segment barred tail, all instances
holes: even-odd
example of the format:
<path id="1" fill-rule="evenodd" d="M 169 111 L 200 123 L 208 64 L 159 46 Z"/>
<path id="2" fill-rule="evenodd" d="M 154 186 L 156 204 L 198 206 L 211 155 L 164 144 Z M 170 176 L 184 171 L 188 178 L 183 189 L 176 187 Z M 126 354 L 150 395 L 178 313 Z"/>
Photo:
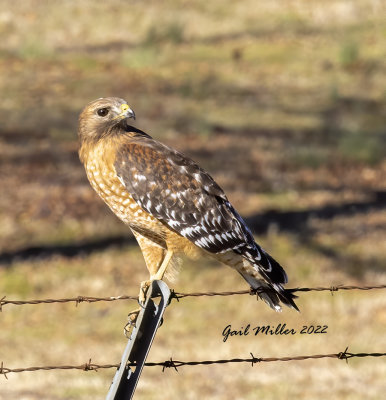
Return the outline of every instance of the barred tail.
<path id="1" fill-rule="evenodd" d="M 238 271 L 243 277 L 256 292 L 259 297 L 273 309 L 278 312 L 282 311 L 281 303 L 285 305 L 298 311 L 299 310 L 294 300 L 297 296 L 293 294 L 292 290 L 284 289 L 281 284 L 271 284 L 261 279 L 256 278 L 250 274 L 245 273 L 245 271 Z"/>
<path id="2" fill-rule="evenodd" d="M 243 277 L 257 293 L 259 297 L 263 300 L 272 308 L 277 311 L 281 311 L 281 303 L 298 311 L 299 310 L 294 300 L 297 296 L 290 290 L 286 289 L 281 285 L 288 282 L 287 274 L 278 262 L 256 244 L 254 249 L 249 248 L 242 256 L 252 265 L 248 272 L 246 269 L 238 270 Z"/>

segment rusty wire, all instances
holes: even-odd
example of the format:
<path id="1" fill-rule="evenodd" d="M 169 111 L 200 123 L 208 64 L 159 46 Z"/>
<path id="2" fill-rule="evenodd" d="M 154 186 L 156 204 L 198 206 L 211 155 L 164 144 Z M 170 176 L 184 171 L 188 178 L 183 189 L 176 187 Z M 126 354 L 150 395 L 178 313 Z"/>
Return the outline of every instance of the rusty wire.
<path id="1" fill-rule="evenodd" d="M 276 362 L 280 361 L 284 362 L 291 361 L 302 361 L 312 359 L 322 359 L 327 358 L 343 360 L 347 360 L 353 358 L 378 357 L 385 357 L 386 353 L 375 352 L 373 353 L 353 353 L 349 352 L 347 347 L 343 352 L 327 354 L 307 355 L 288 357 L 256 357 L 250 352 L 251 357 L 245 358 L 222 359 L 216 360 L 188 361 L 183 361 L 170 359 L 162 362 L 146 362 L 145 366 L 161 366 L 163 371 L 168 368 L 172 368 L 176 370 L 180 367 L 185 366 L 207 365 L 237 363 L 249 363 L 253 366 L 258 363 L 269 362 Z M 40 366 L 17 368 L 11 368 L 5 367 L 2 361 L 0 365 L 0 374 L 4 375 L 7 379 L 7 374 L 14 373 L 41 371 L 58 370 L 72 370 L 95 371 L 101 369 L 118 368 L 120 364 L 101 364 L 92 363 L 90 358 L 89 361 L 80 365 L 67 365 L 45 366 Z M 136 363 L 128 363 L 127 367 L 135 367 Z"/>
<path id="2" fill-rule="evenodd" d="M 2 307 L 9 304 L 18 305 L 32 305 L 43 304 L 60 303 L 64 303 L 75 302 L 76 306 L 83 302 L 91 303 L 98 302 L 110 302 L 120 300 L 138 300 L 138 296 L 121 295 L 123 296 L 96 297 L 86 296 L 79 296 L 70 298 L 50 299 L 44 299 L 22 300 L 6 300 L 6 296 L 0 299 L 0 312 L 2 311 Z"/>
<path id="3" fill-rule="evenodd" d="M 5 296 L 0 299 L 0 313 L 2 310 L 3 306 L 11 304 L 16 305 L 30 305 L 73 302 L 77 305 L 83 302 L 91 303 L 98 302 L 110 302 L 120 300 L 138 300 L 137 296 L 120 295 L 122 296 L 97 297 L 79 296 L 70 298 L 50 299 L 18 300 L 7 300 Z M 315 291 L 319 292 L 324 291 L 328 291 L 332 294 L 337 291 L 360 290 L 386 289 L 386 285 L 359 286 L 349 285 L 337 285 L 339 286 L 321 287 L 309 287 L 286 289 L 292 293 L 299 292 L 308 292 Z M 240 291 L 212 292 L 203 292 L 183 293 L 172 291 L 172 297 L 178 300 L 187 297 L 199 297 L 230 296 L 235 295 L 256 294 L 256 290 L 242 290 Z"/>
<path id="4" fill-rule="evenodd" d="M 386 285 L 359 286 L 349 285 L 337 285 L 339 286 L 319 287 L 290 288 L 286 290 L 292 293 L 301 292 L 308 292 L 315 291 L 319 292 L 324 291 L 328 291 L 332 293 L 342 290 L 363 290 L 382 289 L 386 289 Z M 205 292 L 185 293 L 173 292 L 172 296 L 178 299 L 189 297 L 198 297 L 207 296 L 211 297 L 216 296 L 229 296 L 234 295 L 255 294 L 260 291 L 264 291 L 261 289 L 255 290 L 254 288 L 249 290 L 234 291 L 220 292 Z"/>

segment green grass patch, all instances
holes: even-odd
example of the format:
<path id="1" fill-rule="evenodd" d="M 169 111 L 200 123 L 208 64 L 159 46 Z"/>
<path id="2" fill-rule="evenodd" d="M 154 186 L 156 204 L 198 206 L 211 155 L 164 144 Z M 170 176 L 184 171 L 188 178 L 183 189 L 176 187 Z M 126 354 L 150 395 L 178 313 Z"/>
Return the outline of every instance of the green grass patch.
<path id="1" fill-rule="evenodd" d="M 23 59 L 33 61 L 38 61 L 47 59 L 51 59 L 53 56 L 53 52 L 40 40 L 37 38 L 31 37 L 22 42 L 21 46 L 17 50 L 17 55 Z"/>
<path id="2" fill-rule="evenodd" d="M 132 50 L 129 50 L 123 53 L 120 60 L 121 64 L 129 68 L 136 70 L 140 70 L 144 68 L 155 68 L 159 64 L 160 54 L 156 48 L 147 46 L 139 46 Z"/>
<path id="3" fill-rule="evenodd" d="M 298 146 L 292 147 L 289 151 L 289 158 L 290 162 L 297 167 L 307 167 L 315 169 L 331 161 L 332 157 L 331 149 L 317 146 Z"/>
<path id="4" fill-rule="evenodd" d="M 338 142 L 338 148 L 343 158 L 353 161 L 360 162 L 373 165 L 381 161 L 384 157 L 386 153 L 386 137 L 382 135 L 371 134 L 370 132 L 357 131 L 359 132 L 352 132 L 343 134 Z"/>
<path id="5" fill-rule="evenodd" d="M 143 44 L 147 46 L 156 46 L 161 43 L 168 42 L 174 44 L 178 44 L 184 41 L 184 24 L 181 22 L 176 20 L 172 20 L 158 24 L 154 24 L 149 27 L 146 34 Z"/>
<path id="6" fill-rule="evenodd" d="M 27 274 L 25 269 L 20 270 L 16 269 L 10 269 L 6 270 L 0 274 L 0 283 L 1 293 L 8 295 L 6 296 L 15 295 L 19 297 L 24 298 L 28 295 L 33 292 L 33 287 Z"/>
<path id="7" fill-rule="evenodd" d="M 342 44 L 339 53 L 339 59 L 340 63 L 344 68 L 348 68 L 352 67 L 359 61 L 360 57 L 360 46 L 358 42 L 353 40 L 351 40 Z"/>

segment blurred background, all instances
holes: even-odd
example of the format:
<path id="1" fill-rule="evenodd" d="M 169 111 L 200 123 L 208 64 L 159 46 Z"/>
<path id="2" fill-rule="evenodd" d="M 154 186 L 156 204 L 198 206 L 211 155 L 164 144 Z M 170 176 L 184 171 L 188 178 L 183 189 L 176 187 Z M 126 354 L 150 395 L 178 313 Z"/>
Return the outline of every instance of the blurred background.
<path id="1" fill-rule="evenodd" d="M 0 298 L 21 299 L 56 297 L 137 295 L 139 282 L 148 278 L 141 252 L 126 228 L 92 191 L 77 155 L 77 118 L 82 108 L 94 98 L 109 96 L 124 97 L 137 114 L 136 126 L 165 143 L 186 153 L 210 172 L 251 227 L 259 243 L 284 265 L 291 280 L 288 287 L 348 284 L 381 284 L 386 282 L 386 72 L 386 6 L 383 0 L 181 1 L 79 1 L 3 0 L 0 12 L 0 161 L 2 189 L 0 196 Z M 351 352 L 386 351 L 386 301 L 383 291 L 302 294 L 298 301 L 301 313 L 286 309 L 279 315 L 251 296 L 188 299 L 170 305 L 148 361 L 213 359 L 256 356 L 285 356 L 340 352 L 348 346 Z M 199 398 L 228 399 L 317 399 L 328 394 L 337 399 L 379 399 L 386 389 L 386 362 L 380 358 L 348 361 L 327 360 L 281 363 L 182 367 L 177 374 L 173 369 L 145 368 L 137 390 L 137 398 L 195 399 Z M 128 311 L 136 307 L 136 302 L 23 306 L 4 306 L 0 318 L 0 360 L 8 368 L 83 363 L 118 363 L 126 341 L 122 333 Z M 92 399 L 105 397 L 114 369 L 95 372 L 67 371 L 13 373 L 0 382 L 0 399 Z M 170 285 L 178 291 L 213 291 L 246 289 L 245 282 L 233 271 L 210 260 L 186 261 L 178 281 Z M 327 335 L 236 337 L 223 344 L 221 332 L 228 323 L 237 329 L 248 324 L 259 325 L 285 323 L 299 332 L 303 325 L 329 325 Z"/>

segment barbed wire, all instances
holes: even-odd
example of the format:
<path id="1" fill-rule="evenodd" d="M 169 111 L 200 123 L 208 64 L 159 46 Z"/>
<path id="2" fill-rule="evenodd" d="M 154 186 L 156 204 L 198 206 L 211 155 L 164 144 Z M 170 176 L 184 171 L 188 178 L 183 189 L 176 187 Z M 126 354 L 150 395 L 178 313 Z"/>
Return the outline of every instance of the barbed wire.
<path id="1" fill-rule="evenodd" d="M 385 357 L 386 353 L 377 352 L 371 353 L 354 353 L 348 352 L 348 347 L 342 352 L 328 354 L 324 354 L 280 357 L 256 357 L 250 352 L 251 357 L 245 358 L 239 358 L 212 360 L 190 361 L 183 361 L 170 359 L 162 362 L 146 362 L 144 365 L 149 367 L 154 366 L 161 366 L 163 371 L 168 368 L 172 368 L 177 371 L 179 367 L 186 366 L 208 365 L 236 363 L 249 363 L 253 366 L 258 363 L 273 362 L 302 361 L 312 359 L 323 359 L 327 358 L 343 360 L 347 361 L 352 358 L 379 357 Z M 100 364 L 92 363 L 90 358 L 89 361 L 80 365 L 65 365 L 43 366 L 38 366 L 18 368 L 11 368 L 5 367 L 2 361 L 0 365 L 0 373 L 7 378 L 7 374 L 15 373 L 41 371 L 58 370 L 72 370 L 97 371 L 100 369 L 119 368 L 120 364 Z M 136 363 L 130 363 L 126 366 L 131 367 L 136 366 Z"/>
<path id="2" fill-rule="evenodd" d="M 301 292 L 310 292 L 315 291 L 317 292 L 328 291 L 332 294 L 341 290 L 347 291 L 350 290 L 365 290 L 382 289 L 386 289 L 386 285 L 359 286 L 349 285 L 336 285 L 338 286 L 320 287 L 314 287 L 292 288 L 286 289 L 287 291 L 292 293 Z M 201 292 L 185 293 L 173 292 L 172 297 L 179 299 L 187 297 L 216 296 L 223 296 L 242 295 L 247 294 L 254 295 L 261 292 L 264 292 L 264 289 L 250 289 L 248 290 L 235 291 L 219 292 Z"/>
<path id="3" fill-rule="evenodd" d="M 75 302 L 77 307 L 82 302 L 90 303 L 99 302 L 109 302 L 121 300 L 138 300 L 138 296 L 120 295 L 122 296 L 95 297 L 87 296 L 79 296 L 70 298 L 48 299 L 18 300 L 8 300 L 5 296 L 0 299 L 0 313 L 4 306 L 10 304 L 15 305 L 36 305 L 41 304 L 64 303 Z M 315 291 L 317 292 L 328 291 L 332 294 L 339 291 L 359 290 L 363 290 L 386 289 L 386 285 L 359 286 L 349 285 L 337 285 L 339 286 L 319 287 L 308 287 L 287 289 L 290 293 L 303 292 L 310 292 Z M 188 297 L 207 297 L 224 296 L 243 295 L 247 294 L 254 295 L 262 290 L 249 289 L 251 290 L 230 291 L 220 292 L 201 292 L 183 293 L 172 290 L 171 299 L 175 298 L 178 302 L 181 299 Z"/>
<path id="4" fill-rule="evenodd" d="M 18 305 L 32 305 L 43 304 L 60 303 L 64 303 L 75 302 L 76 306 L 83 302 L 91 303 L 98 302 L 110 302 L 120 300 L 138 300 L 138 296 L 133 296 L 123 295 L 121 296 L 98 297 L 86 296 L 79 296 L 70 298 L 48 299 L 19 300 L 6 300 L 6 296 L 0 299 L 0 312 L 2 311 L 2 307 L 9 304 Z"/>

